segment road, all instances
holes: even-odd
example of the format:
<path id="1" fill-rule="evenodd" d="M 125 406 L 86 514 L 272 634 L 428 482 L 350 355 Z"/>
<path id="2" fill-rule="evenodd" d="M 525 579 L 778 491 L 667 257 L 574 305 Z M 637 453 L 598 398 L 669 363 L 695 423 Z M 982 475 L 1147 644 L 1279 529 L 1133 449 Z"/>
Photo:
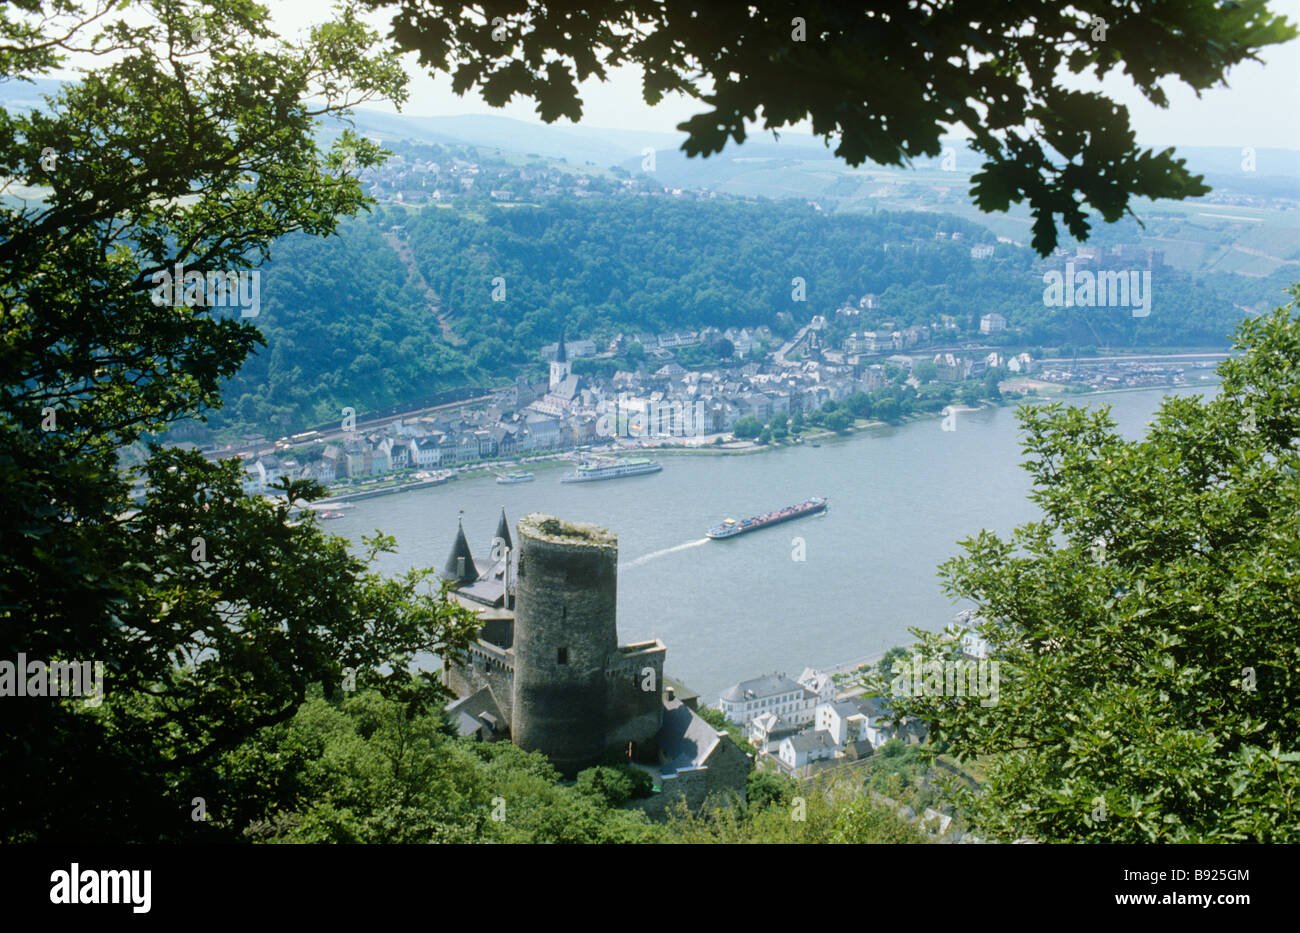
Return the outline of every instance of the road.
<path id="1" fill-rule="evenodd" d="M 362 433 L 382 427 L 395 421 L 420 417 L 434 412 L 459 408 L 491 400 L 491 394 L 370 420 L 357 420 L 355 432 L 345 432 L 340 428 L 336 430 L 323 433 L 311 443 L 326 443 L 346 439 L 351 433 Z M 232 446 L 225 450 L 205 451 L 205 455 L 210 459 L 227 459 L 246 455 L 253 458 L 276 453 L 273 440 L 267 440 L 248 445 Z"/>

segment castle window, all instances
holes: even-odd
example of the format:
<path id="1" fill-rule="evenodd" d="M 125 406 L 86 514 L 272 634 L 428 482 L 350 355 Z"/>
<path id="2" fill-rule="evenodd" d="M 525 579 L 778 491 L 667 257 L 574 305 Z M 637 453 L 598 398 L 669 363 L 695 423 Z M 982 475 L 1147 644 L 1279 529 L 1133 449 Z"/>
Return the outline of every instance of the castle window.
<path id="1" fill-rule="evenodd" d="M 562 665 L 567 663 L 568 654 L 567 647 L 557 647 L 557 663 Z"/>

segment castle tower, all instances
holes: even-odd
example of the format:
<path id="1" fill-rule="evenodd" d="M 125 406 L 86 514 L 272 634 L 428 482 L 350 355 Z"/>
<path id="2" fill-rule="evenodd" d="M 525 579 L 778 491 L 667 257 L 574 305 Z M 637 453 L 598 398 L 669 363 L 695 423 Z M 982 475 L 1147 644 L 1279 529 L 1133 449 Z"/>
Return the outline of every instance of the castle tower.
<path id="1" fill-rule="evenodd" d="M 606 662 L 616 649 L 617 536 L 595 526 L 565 522 L 535 513 L 524 518 L 518 526 L 519 559 L 516 580 L 512 741 L 523 749 L 541 751 L 567 778 L 596 763 L 604 752 L 607 708 Z"/>
<path id="2" fill-rule="evenodd" d="M 554 391 L 558 385 L 564 381 L 570 373 L 570 365 L 567 359 L 567 353 L 564 328 L 560 332 L 556 358 L 550 365 L 549 390 Z"/>
<path id="3" fill-rule="evenodd" d="M 457 535 L 443 572 L 444 578 L 455 580 L 461 583 L 473 582 L 478 579 L 479 574 L 475 564 L 464 532 L 462 519 L 459 526 Z"/>

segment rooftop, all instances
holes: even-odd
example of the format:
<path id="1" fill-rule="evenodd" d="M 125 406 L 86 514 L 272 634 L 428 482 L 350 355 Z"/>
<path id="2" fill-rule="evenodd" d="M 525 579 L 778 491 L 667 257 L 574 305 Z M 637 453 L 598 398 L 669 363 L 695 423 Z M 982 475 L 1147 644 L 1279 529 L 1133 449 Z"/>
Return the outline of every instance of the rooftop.
<path id="1" fill-rule="evenodd" d="M 775 673 L 742 682 L 730 688 L 721 695 L 722 700 L 728 702 L 742 702 L 747 699 L 760 699 L 780 694 L 802 692 L 805 688 L 782 674 Z"/>
<path id="2" fill-rule="evenodd" d="M 811 733 L 800 733 L 790 737 L 786 741 L 790 742 L 795 751 L 810 751 L 824 747 L 835 747 L 835 743 L 826 731 L 819 730 Z"/>

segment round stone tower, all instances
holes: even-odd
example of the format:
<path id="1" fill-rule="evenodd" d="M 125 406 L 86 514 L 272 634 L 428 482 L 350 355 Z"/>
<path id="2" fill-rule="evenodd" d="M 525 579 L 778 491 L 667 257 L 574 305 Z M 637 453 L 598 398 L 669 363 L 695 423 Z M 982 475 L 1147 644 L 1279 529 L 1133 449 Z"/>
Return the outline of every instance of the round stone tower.
<path id="1" fill-rule="evenodd" d="M 604 750 L 607 696 L 605 665 L 616 648 L 617 536 L 591 525 L 569 523 L 536 513 L 521 520 L 517 528 L 518 559 L 513 650 L 515 657 L 513 693 L 512 740 L 518 747 L 544 753 L 567 778 L 596 763 Z"/>

